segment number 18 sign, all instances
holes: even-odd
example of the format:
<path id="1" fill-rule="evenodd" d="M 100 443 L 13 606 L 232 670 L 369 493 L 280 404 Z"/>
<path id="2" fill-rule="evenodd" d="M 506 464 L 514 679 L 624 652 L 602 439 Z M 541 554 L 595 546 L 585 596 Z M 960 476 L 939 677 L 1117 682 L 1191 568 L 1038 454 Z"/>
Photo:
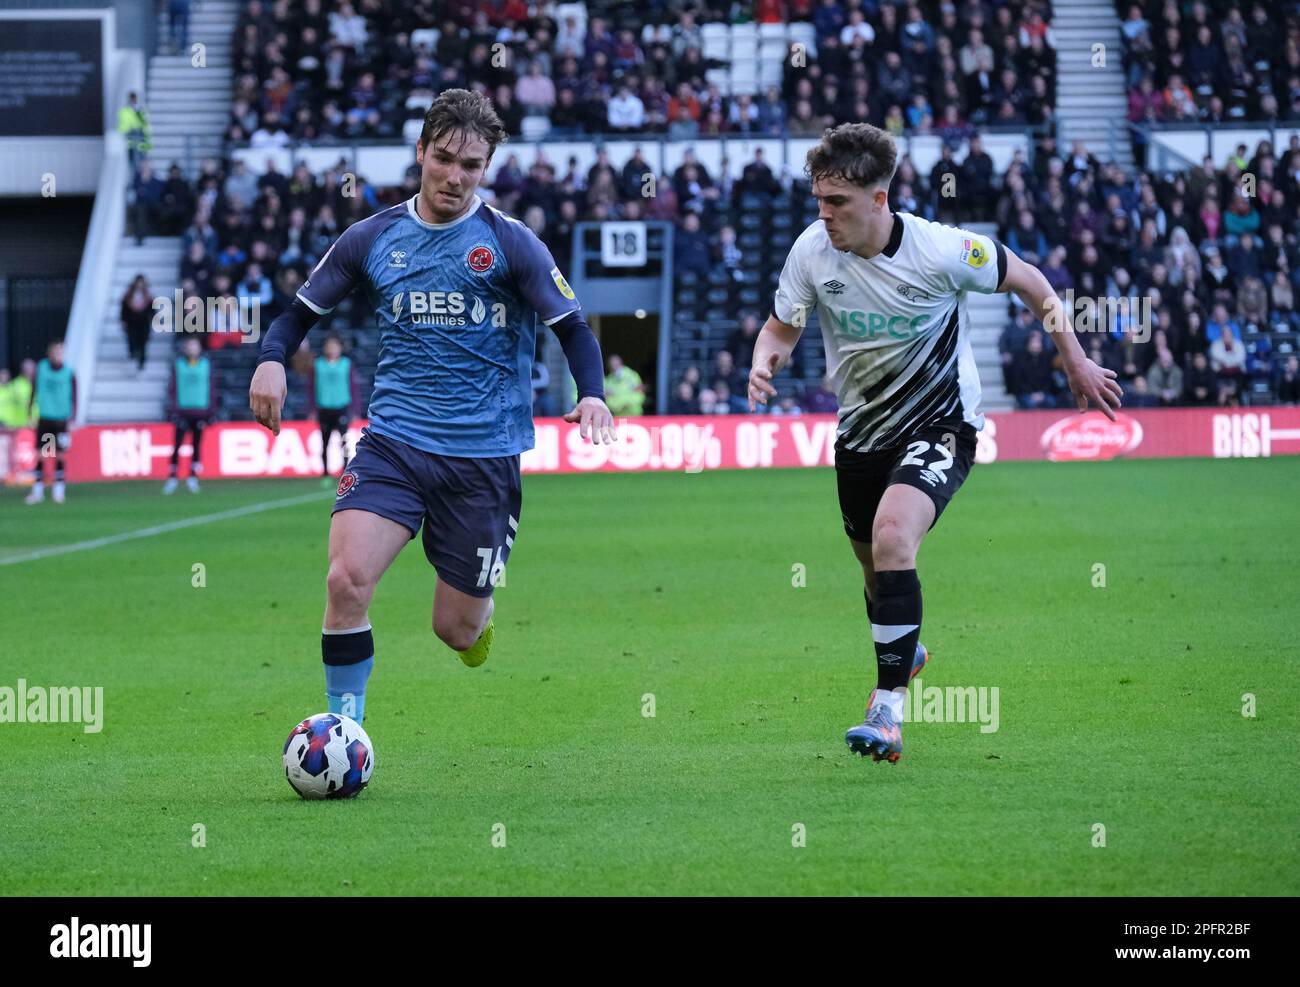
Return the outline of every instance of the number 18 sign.
<path id="1" fill-rule="evenodd" d="M 602 245 L 601 256 L 602 265 L 609 267 L 643 267 L 646 262 L 646 225 L 642 222 L 607 222 L 602 225 L 601 240 Z"/>

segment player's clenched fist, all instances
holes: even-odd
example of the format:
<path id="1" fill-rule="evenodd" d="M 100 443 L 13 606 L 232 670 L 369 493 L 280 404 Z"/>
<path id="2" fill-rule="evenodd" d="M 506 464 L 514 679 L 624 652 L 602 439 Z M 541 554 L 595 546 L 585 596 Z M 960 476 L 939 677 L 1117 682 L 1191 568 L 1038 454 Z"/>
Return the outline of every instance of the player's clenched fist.
<path id="1" fill-rule="evenodd" d="M 772 353 L 762 362 L 756 361 L 750 373 L 748 390 L 749 404 L 751 412 L 757 411 L 757 404 L 767 404 L 768 398 L 776 396 L 777 392 L 771 381 L 779 366 L 780 357 L 778 353 Z"/>
<path id="2" fill-rule="evenodd" d="M 251 382 L 249 394 L 250 408 L 256 420 L 278 436 L 281 414 L 287 393 L 285 369 L 283 365 L 271 359 L 258 365 Z"/>

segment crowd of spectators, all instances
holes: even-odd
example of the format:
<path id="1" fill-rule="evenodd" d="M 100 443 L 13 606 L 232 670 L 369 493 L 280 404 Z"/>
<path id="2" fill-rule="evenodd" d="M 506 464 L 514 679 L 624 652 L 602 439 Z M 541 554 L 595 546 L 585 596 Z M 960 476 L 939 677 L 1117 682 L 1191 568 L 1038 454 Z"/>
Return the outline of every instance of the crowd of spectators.
<path id="1" fill-rule="evenodd" d="M 622 133 L 659 133 L 681 138 L 732 133 L 814 135 L 833 122 L 855 119 L 886 127 L 893 132 L 937 133 L 957 146 L 975 126 L 1045 124 L 1053 119 L 1056 59 L 1045 0 L 888 3 L 874 0 L 652 0 L 632 4 L 601 0 L 573 3 L 473 0 L 399 2 L 395 0 L 249 0 L 238 21 L 233 50 L 235 85 L 228 139 L 257 146 L 399 138 L 407 121 L 420 118 L 436 92 L 453 87 L 475 88 L 492 97 L 510 133 L 520 134 L 525 116 L 542 117 L 551 137 Z M 728 67 L 728 61 L 704 56 L 704 24 L 810 22 L 817 51 L 785 59 L 782 84 L 753 92 L 725 93 L 705 77 L 709 69 Z"/>
<path id="2" fill-rule="evenodd" d="M 1066 303 L 1088 355 L 1120 376 L 1127 406 L 1190 404 L 1226 405 L 1285 398 L 1293 392 L 1300 317 L 1296 304 L 1300 282 L 1300 135 L 1279 152 L 1265 139 L 1250 153 L 1243 144 L 1219 167 L 1208 157 L 1194 172 L 1157 175 L 1143 170 L 1130 179 L 1113 163 L 1103 166 L 1077 145 L 1065 158 L 1041 147 L 1032 168 L 1014 163 L 1005 176 L 996 209 L 999 233 L 1007 248 L 1040 267 Z M 1054 354 L 1035 315 L 1023 310 L 1014 313 L 999 345 L 1007 389 L 1021 407 L 1054 407 L 1070 400 Z"/>
<path id="3" fill-rule="evenodd" d="M 1189 4 L 1170 0 L 1147 0 L 1143 4 L 1121 0 L 1115 5 L 1121 18 L 1121 50 L 1128 91 L 1128 119 L 1134 123 L 1300 123 L 1300 5 L 1292 0 L 1194 0 Z"/>
<path id="4" fill-rule="evenodd" d="M 792 107 L 781 127 L 792 134 L 811 106 L 816 126 L 857 115 L 898 131 L 931 127 L 945 135 L 939 161 L 923 174 L 904 153 L 891 189 L 891 207 L 946 222 L 994 221 L 1006 246 L 1042 268 L 1057 290 L 1093 298 L 1133 296 L 1152 305 L 1150 338 L 1139 340 L 1142 306 L 1107 313 L 1116 323 L 1085 340 L 1094 357 L 1120 373 L 1131 400 L 1232 402 L 1261 379 L 1284 395 L 1289 354 L 1271 351 L 1274 337 L 1297 331 L 1300 142 L 1278 153 L 1266 142 L 1184 175 L 1127 177 L 1114 163 L 1103 166 L 1079 145 L 1062 153 L 1049 132 L 1039 139 L 1032 165 L 1020 154 L 999 174 L 971 121 L 997 122 L 1013 82 L 1022 90 L 1012 102 L 1049 123 L 1055 59 L 1043 3 L 894 5 L 862 0 L 742 4 L 653 0 L 635 7 L 590 1 L 585 31 L 570 20 L 572 5 L 484 1 L 440 6 L 445 28 L 429 51 L 411 34 L 434 13 L 432 3 L 248 1 L 238 26 L 231 140 L 266 145 L 267 122 L 298 121 L 283 139 L 321 140 L 324 118 L 345 121 L 337 136 L 393 136 L 446 85 L 485 87 L 511 121 L 511 106 L 534 108 L 550 87 L 563 92 L 564 65 L 577 65 L 573 94 L 601 92 L 626 110 L 626 94 L 667 81 L 676 116 L 764 121 L 766 104 Z M 221 322 L 203 335 L 210 347 L 244 341 L 237 320 L 255 298 L 266 321 L 288 304 L 305 275 L 346 226 L 417 192 L 420 172 L 413 163 L 397 187 L 375 188 L 360 175 L 345 182 L 344 163 L 315 175 L 304 164 L 283 175 L 269 159 L 258 174 L 238 159 L 204 162 L 197 181 L 187 182 L 173 165 L 163 179 L 144 158 L 135 176 L 132 230 L 182 235 L 184 296 Z M 716 176 L 689 151 L 678 167 L 657 175 L 639 151 L 619 162 L 602 150 L 590 168 L 537 155 L 526 162 L 509 145 L 485 195 L 532 228 L 567 274 L 575 226 L 583 220 L 659 218 L 677 224 L 675 268 L 682 276 L 742 278 L 753 263 L 736 237 L 737 204 L 749 192 L 771 202 L 808 193 L 789 173 L 775 173 L 758 150 L 735 179 L 729 166 Z M 771 19 L 810 19 L 818 39 L 818 56 L 763 99 L 730 101 L 705 82 L 699 54 L 700 25 L 712 20 Z M 760 315 L 750 311 L 719 352 L 670 383 L 671 409 L 681 413 L 747 411 L 744 379 Z M 1032 316 L 1014 317 L 1001 343 L 1007 385 L 1021 406 L 1051 405 L 1064 399 L 1063 380 Z M 828 410 L 835 402 L 825 381 L 790 388 L 772 412 Z M 492 45 L 500 43 L 514 52 L 502 65 L 491 64 Z M 1242 194 L 1241 174 L 1256 178 L 1255 195 Z M 356 87 L 375 91 L 375 99 L 353 100 Z M 956 196 L 941 193 L 947 175 L 954 175 Z M 911 113 L 919 92 L 927 112 Z M 609 86 L 583 84 L 587 72 Z"/>

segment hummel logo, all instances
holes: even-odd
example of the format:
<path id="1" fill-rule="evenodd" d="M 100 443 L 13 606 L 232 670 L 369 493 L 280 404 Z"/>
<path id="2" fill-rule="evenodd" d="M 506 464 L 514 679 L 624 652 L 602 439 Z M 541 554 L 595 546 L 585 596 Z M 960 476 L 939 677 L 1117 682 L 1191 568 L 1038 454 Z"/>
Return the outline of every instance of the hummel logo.
<path id="1" fill-rule="evenodd" d="M 841 295 L 846 285 L 838 280 L 833 279 L 824 282 L 824 286 L 828 289 L 830 294 L 835 295 Z"/>
<path id="2" fill-rule="evenodd" d="M 403 250 L 395 250 L 390 252 L 391 259 L 388 266 L 392 268 L 407 268 L 406 260 L 407 252 Z"/>

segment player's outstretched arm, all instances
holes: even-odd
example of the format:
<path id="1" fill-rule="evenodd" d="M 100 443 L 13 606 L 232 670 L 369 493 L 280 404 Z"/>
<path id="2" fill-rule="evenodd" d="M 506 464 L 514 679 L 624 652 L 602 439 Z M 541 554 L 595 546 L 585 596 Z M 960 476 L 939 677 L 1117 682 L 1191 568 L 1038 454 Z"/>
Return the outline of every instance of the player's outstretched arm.
<path id="1" fill-rule="evenodd" d="M 250 408 L 257 421 L 278 436 L 281 416 L 287 393 L 285 362 L 299 347 L 312 326 L 318 321 L 319 316 L 300 301 L 296 299 L 289 308 L 274 320 L 263 338 L 258 365 L 251 381 L 249 396 Z"/>
<path id="2" fill-rule="evenodd" d="M 1121 405 L 1122 392 L 1114 371 L 1103 368 L 1086 356 L 1067 318 L 1061 301 L 1040 270 L 1006 251 L 1007 268 L 1005 278 L 998 290 L 1015 292 L 1033 312 L 1039 314 L 1061 357 L 1069 388 L 1083 412 L 1092 404 L 1113 421 L 1116 417 L 1115 412 Z"/>
<path id="3" fill-rule="evenodd" d="M 603 362 L 598 342 L 579 311 L 574 311 L 550 326 L 561 344 L 578 389 L 579 400 L 573 409 L 562 417 L 564 421 L 579 423 L 581 437 L 596 444 L 612 444 L 615 440 L 615 426 L 613 417 L 604 400 Z"/>
<path id="4" fill-rule="evenodd" d="M 772 315 L 767 321 L 756 339 L 748 386 L 750 412 L 756 411 L 759 404 L 766 405 L 769 398 L 776 396 L 777 392 L 771 382 L 775 374 L 787 363 L 802 333 L 802 327 L 784 323 Z"/>

